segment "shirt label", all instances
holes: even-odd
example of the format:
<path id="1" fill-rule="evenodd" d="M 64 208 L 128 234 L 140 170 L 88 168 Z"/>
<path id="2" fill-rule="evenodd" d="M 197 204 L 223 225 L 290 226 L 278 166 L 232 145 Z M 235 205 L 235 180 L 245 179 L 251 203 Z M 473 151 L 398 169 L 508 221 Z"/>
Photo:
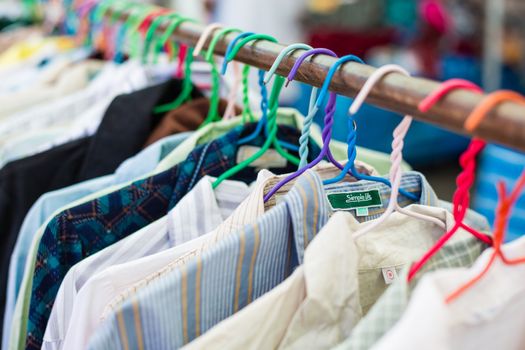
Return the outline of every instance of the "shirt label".
<path id="1" fill-rule="evenodd" d="M 384 280 L 387 285 L 391 284 L 396 281 L 398 276 L 397 273 L 396 269 L 392 267 L 388 267 L 390 268 L 382 268 L 382 272 Z"/>
<path id="2" fill-rule="evenodd" d="M 368 215 L 368 208 L 377 207 L 382 206 L 382 201 L 379 190 L 368 190 L 370 191 L 348 192 L 327 194 L 328 200 L 333 210 L 351 210 L 356 209 L 359 216 Z"/>
<path id="3" fill-rule="evenodd" d="M 287 160 L 279 154 L 275 149 L 269 149 L 258 158 L 250 164 L 250 167 L 261 168 L 283 168 L 287 166 Z M 262 148 L 258 147 L 246 145 L 239 147 L 236 158 L 237 164 L 238 164 L 246 160 L 258 152 Z"/>

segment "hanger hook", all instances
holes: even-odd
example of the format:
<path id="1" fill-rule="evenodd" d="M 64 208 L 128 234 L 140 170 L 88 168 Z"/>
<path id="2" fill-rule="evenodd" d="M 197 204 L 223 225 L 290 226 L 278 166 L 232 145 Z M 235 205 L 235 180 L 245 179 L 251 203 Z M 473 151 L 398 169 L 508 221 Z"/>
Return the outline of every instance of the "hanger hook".
<path id="1" fill-rule="evenodd" d="M 233 49 L 235 45 L 236 45 L 238 41 L 251 35 L 252 35 L 256 34 L 252 32 L 242 32 L 239 34 L 229 43 L 225 52 L 222 66 L 221 71 L 221 75 L 225 75 L 229 61 L 227 59 L 228 56 Z"/>
<path id="2" fill-rule="evenodd" d="M 464 124 L 465 129 L 470 132 L 473 132 L 479 125 L 490 111 L 496 106 L 504 102 L 511 101 L 520 104 L 525 105 L 525 97 L 522 95 L 513 91 L 507 90 L 500 90 L 487 95 L 476 107 L 471 113 L 468 117 Z"/>
<path id="3" fill-rule="evenodd" d="M 144 46 L 142 58 L 143 62 L 145 62 L 151 49 L 151 46 L 153 42 L 154 36 L 157 30 L 164 20 L 173 18 L 176 19 L 181 17 L 176 13 L 170 13 L 168 14 L 163 14 L 157 15 L 155 19 L 149 23 L 147 28 L 144 42 Z M 145 18 L 139 26 L 139 27 L 143 26 L 146 20 Z"/>
<path id="4" fill-rule="evenodd" d="M 454 90 L 459 89 L 464 89 L 476 92 L 481 93 L 483 92 L 482 88 L 475 84 L 467 80 L 461 79 L 449 79 L 449 80 L 442 82 L 435 91 L 432 92 L 419 103 L 418 108 L 421 112 L 427 112 L 437 103 L 449 93 Z"/>
<path id="5" fill-rule="evenodd" d="M 322 87 L 319 95 L 316 102 L 316 106 L 319 108 L 321 106 L 324 99 L 328 91 L 331 82 L 335 73 L 340 66 L 348 62 L 353 62 L 361 64 L 365 64 L 362 59 L 354 55 L 347 55 L 340 58 L 331 66 L 329 71 L 327 74 Z"/>
<path id="6" fill-rule="evenodd" d="M 277 44 L 278 40 L 270 35 L 262 34 L 253 34 L 253 33 L 243 37 L 239 42 L 234 45 L 236 46 L 231 47 L 232 41 L 227 49 L 231 50 L 226 54 L 225 59 L 223 65 L 223 69 L 222 74 L 225 74 L 228 63 L 232 61 L 235 57 L 240 49 L 249 42 L 254 41 L 263 40 L 272 42 Z M 236 39 L 240 38 L 244 33 L 239 35 Z"/>
<path id="7" fill-rule="evenodd" d="M 199 55 L 203 48 L 210 35 L 217 30 L 222 28 L 224 26 L 220 23 L 212 23 L 207 26 L 204 30 L 200 36 L 196 45 L 193 54 L 195 58 Z"/>
<path id="8" fill-rule="evenodd" d="M 265 77 L 264 82 L 266 85 L 270 81 L 284 58 L 286 56 L 296 50 L 314 50 L 312 49 L 314 48 L 309 45 L 302 43 L 296 43 L 290 45 L 283 49 L 281 51 L 270 68 Z"/>
<path id="9" fill-rule="evenodd" d="M 156 48 L 158 49 L 164 46 L 173 34 L 176 29 L 182 24 L 186 22 L 194 23 L 198 22 L 196 20 L 191 18 L 179 16 L 179 17 L 169 24 L 164 33 L 157 43 Z"/>
<path id="10" fill-rule="evenodd" d="M 328 55 L 334 57 L 338 57 L 336 53 L 329 49 L 323 48 L 315 48 L 305 53 L 297 59 L 295 63 L 287 77 L 287 80 L 285 86 L 287 87 L 290 82 L 293 81 L 298 70 L 302 64 L 308 57 L 319 54 L 323 54 Z"/>
<path id="11" fill-rule="evenodd" d="M 402 74 L 406 76 L 410 76 L 410 73 L 402 67 L 398 65 L 392 64 L 387 64 L 377 69 L 368 79 L 360 90 L 349 109 L 349 113 L 352 115 L 355 115 L 361 107 L 365 100 L 368 96 L 371 90 L 379 80 L 380 80 L 386 75 L 393 72 Z"/>
<path id="12" fill-rule="evenodd" d="M 229 27 L 231 28 L 224 28 L 214 35 L 206 53 L 205 60 L 210 61 L 213 57 L 214 51 L 217 44 L 224 36 L 234 32 L 241 33 L 243 31 L 237 28 Z"/>

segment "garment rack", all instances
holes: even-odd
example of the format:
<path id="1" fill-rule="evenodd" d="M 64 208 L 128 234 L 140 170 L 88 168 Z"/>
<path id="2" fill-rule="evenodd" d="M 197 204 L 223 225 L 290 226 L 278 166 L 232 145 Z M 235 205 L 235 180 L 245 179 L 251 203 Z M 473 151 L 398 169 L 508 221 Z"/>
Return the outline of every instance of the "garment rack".
<path id="1" fill-rule="evenodd" d="M 428 112 L 422 113 L 416 108 L 422 100 L 439 86 L 439 82 L 421 78 L 409 77 L 396 73 L 390 73 L 375 86 L 366 101 L 372 104 L 402 114 L 408 114 L 419 120 L 462 134 L 468 134 L 462 126 L 470 113 L 484 96 L 467 91 L 455 91 L 449 94 Z M 525 106 L 512 102 L 506 102 L 496 107 L 484 120 L 472 134 L 488 141 L 508 146 L 525 152 Z M 349 62 L 342 66 L 334 76 L 330 86 L 330 90 L 349 97 L 354 97 L 376 68 L 370 66 Z M 285 45 L 263 41 L 257 41 L 242 48 L 235 57 L 237 61 L 262 69 L 268 70 Z M 326 55 L 317 55 L 302 64 L 295 79 L 313 86 L 321 87 L 330 67 L 337 59 Z M 191 46 L 195 46 L 205 27 L 200 24 L 184 22 L 173 33 L 173 39 Z M 303 51 L 300 50 L 284 58 L 277 71 L 278 74 L 286 76 Z M 130 11 L 113 9 L 111 5 L 105 16 L 109 24 L 116 19 L 122 22 L 128 18 Z M 215 47 L 215 54 L 223 56 L 230 41 L 237 35 L 233 33 L 222 38 Z M 160 35 L 165 31 L 167 24 L 163 22 L 157 30 Z M 204 47 L 207 48 L 211 40 L 209 37 Z M 440 147 L 429 143 L 427 147 Z M 159 11 L 166 10 L 158 6 Z"/>

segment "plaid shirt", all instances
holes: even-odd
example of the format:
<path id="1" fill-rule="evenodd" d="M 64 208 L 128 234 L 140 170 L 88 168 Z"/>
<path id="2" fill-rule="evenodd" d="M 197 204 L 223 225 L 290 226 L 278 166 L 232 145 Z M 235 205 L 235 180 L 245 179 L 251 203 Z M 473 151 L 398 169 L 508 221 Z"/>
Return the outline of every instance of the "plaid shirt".
<path id="1" fill-rule="evenodd" d="M 89 349 L 175 349 L 191 341 L 221 321 L 242 309 L 247 305 L 282 282 L 303 262 L 305 249 L 328 220 L 329 212 L 328 206 L 323 203 L 324 193 L 321 180 L 314 171 L 308 170 L 298 179 L 290 192 L 282 197 L 282 201 L 262 216 L 256 223 L 247 225 L 236 234 L 224 238 L 215 247 L 158 279 L 129 299 L 106 321 L 90 342 Z"/>
<path id="2" fill-rule="evenodd" d="M 47 322 L 60 285 L 66 273 L 74 264 L 137 231 L 165 215 L 197 182 L 204 175 L 218 176 L 236 165 L 237 141 L 242 135 L 249 133 L 254 129 L 254 124 L 244 128 L 237 128 L 220 138 L 195 149 L 183 163 L 155 176 L 136 182 L 129 186 L 105 196 L 62 212 L 51 221 L 46 228 L 38 249 L 32 289 L 26 337 L 26 349 L 40 349 Z M 248 167 L 236 175 L 235 179 L 249 183 L 256 179 L 256 168 Z M 298 133 L 296 129 L 281 127 L 282 132 L 279 137 L 290 142 L 297 142 Z M 289 172 L 295 169 L 289 163 L 285 168 L 271 169 L 275 172 Z M 265 139 L 260 136 L 253 145 L 261 145 Z M 319 153 L 319 148 L 315 146 L 311 153 L 315 155 Z"/>
<path id="3" fill-rule="evenodd" d="M 402 316 L 408 304 L 413 289 L 417 284 L 420 279 L 425 273 L 442 269 L 464 267 L 470 267 L 480 255 L 487 246 L 482 242 L 464 231 L 460 236 L 458 231 L 455 237 L 439 250 L 429 262 L 423 266 L 409 286 L 406 282 L 409 268 L 406 268 L 398 275 L 398 279 L 389 287 L 361 321 L 355 327 L 347 340 L 335 348 L 337 350 L 368 350 L 395 325 Z M 486 226 L 481 230 L 487 232 L 491 229 L 487 225 L 481 222 L 477 222 L 478 226 Z M 472 212 L 471 217 L 476 217 Z"/>

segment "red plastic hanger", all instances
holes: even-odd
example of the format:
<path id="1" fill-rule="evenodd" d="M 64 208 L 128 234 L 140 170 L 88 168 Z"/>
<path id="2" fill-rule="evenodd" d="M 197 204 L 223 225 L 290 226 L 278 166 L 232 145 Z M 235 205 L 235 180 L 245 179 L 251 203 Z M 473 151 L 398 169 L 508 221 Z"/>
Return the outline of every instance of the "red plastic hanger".
<path id="1" fill-rule="evenodd" d="M 488 244 L 492 244 L 492 240 L 490 236 L 480 233 L 463 223 L 465 217 L 470 204 L 470 190 L 475 181 L 476 159 L 487 144 L 481 139 L 474 138 L 470 143 L 467 149 L 460 157 L 460 163 L 462 170 L 456 180 L 457 188 L 453 197 L 453 213 L 455 224 L 453 228 L 442 236 L 434 246 L 416 263 L 411 268 L 408 275 L 408 281 L 410 282 L 425 263 L 433 257 L 460 228 L 462 228 L 474 235 L 474 236 Z M 480 93 L 482 93 L 482 89 L 473 83 L 460 79 L 452 79 L 442 83 L 439 88 L 424 99 L 419 105 L 419 111 L 426 112 L 446 95 L 452 91 L 458 89 L 464 89 Z"/>
<path id="2" fill-rule="evenodd" d="M 505 264 L 510 266 L 525 263 L 525 257 L 514 259 L 508 259 L 504 254 L 501 248 L 503 242 L 511 211 L 523 190 L 525 186 L 525 171 L 523 171 L 514 189 L 510 195 L 507 195 L 506 187 L 504 181 L 499 181 L 498 186 L 499 202 L 496 214 L 494 233 L 494 237 L 493 252 L 486 266 L 479 274 L 452 293 L 448 295 L 445 301 L 448 304 L 452 302 L 483 278 L 483 277 L 489 270 L 494 263 L 498 258 Z"/>

